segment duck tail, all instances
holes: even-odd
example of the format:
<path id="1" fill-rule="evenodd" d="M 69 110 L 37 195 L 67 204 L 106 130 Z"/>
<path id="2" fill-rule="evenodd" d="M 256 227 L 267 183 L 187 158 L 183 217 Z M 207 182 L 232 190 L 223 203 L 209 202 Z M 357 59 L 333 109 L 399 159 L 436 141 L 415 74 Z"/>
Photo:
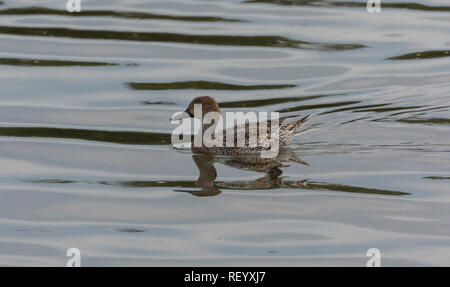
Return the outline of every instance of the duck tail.
<path id="1" fill-rule="evenodd" d="M 297 121 L 292 122 L 284 125 L 286 130 L 292 132 L 290 133 L 294 133 L 296 129 L 297 129 L 304 125 L 308 120 L 310 116 L 311 115 L 308 115 L 304 117 Z"/>

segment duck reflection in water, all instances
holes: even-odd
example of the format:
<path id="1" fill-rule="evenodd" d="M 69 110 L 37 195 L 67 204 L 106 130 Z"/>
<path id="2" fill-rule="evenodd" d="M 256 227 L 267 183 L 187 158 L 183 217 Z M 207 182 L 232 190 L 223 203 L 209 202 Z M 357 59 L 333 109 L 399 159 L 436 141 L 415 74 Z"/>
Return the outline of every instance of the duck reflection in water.
<path id="1" fill-rule="evenodd" d="M 199 175 L 196 184 L 201 190 L 174 190 L 181 192 L 187 192 L 197 196 L 214 196 L 220 194 L 222 189 L 236 189 L 245 190 L 268 189 L 278 188 L 283 186 L 282 167 L 287 167 L 289 162 L 298 163 L 308 165 L 306 162 L 296 157 L 288 146 L 279 150 L 278 155 L 274 158 L 263 158 L 255 156 L 219 156 L 212 154 L 194 154 L 192 157 L 199 171 Z M 255 180 L 247 181 L 216 182 L 217 175 L 217 171 L 214 165 L 216 162 L 224 165 L 243 170 L 253 171 L 263 173 L 263 176 Z M 298 184 L 303 184 L 303 181 L 299 181 Z"/>

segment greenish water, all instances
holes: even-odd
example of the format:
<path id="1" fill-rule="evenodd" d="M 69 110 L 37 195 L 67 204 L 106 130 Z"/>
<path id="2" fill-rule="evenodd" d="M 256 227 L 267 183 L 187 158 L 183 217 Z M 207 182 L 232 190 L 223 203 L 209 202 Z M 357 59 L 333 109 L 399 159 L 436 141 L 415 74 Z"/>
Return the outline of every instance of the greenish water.
<path id="1" fill-rule="evenodd" d="M 49 60 L 35 60 L 31 59 L 9 58 L 0 58 L 0 65 L 21 66 L 50 66 L 54 67 L 63 66 L 109 66 L 118 65 L 113 63 L 91 62 L 85 62 L 71 61 Z"/>
<path id="2" fill-rule="evenodd" d="M 239 91 L 246 90 L 253 90 L 276 89 L 290 88 L 297 87 L 294 85 L 237 85 L 224 83 L 203 81 L 187 81 L 185 82 L 159 83 L 126 83 L 131 88 L 137 90 L 185 90 L 189 89 L 204 90 L 235 90 Z"/>
<path id="3" fill-rule="evenodd" d="M 366 266 L 368 248 L 379 248 L 383 266 L 450 265 L 450 25 L 450 5 L 444 0 L 382 1 L 382 13 L 367 13 L 366 1 L 276 0 L 175 1 L 82 0 L 82 13 L 66 13 L 64 1 L 0 1 L 0 206 L 0 266 L 65 266 L 67 248 L 79 248 L 83 266 L 192 265 Z M 288 149 L 282 151 L 274 161 L 192 155 L 189 150 L 175 150 L 171 145 L 171 115 L 186 108 L 193 97 L 207 95 L 215 97 L 222 111 L 277 111 L 283 114 L 310 114 L 310 120 L 299 132 Z"/>

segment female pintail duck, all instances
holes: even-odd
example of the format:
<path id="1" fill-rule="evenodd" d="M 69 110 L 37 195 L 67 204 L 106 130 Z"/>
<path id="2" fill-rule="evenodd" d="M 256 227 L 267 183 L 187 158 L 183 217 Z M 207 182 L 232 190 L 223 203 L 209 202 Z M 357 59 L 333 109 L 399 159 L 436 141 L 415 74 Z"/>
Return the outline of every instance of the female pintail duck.
<path id="1" fill-rule="evenodd" d="M 225 130 L 223 137 L 224 142 L 222 146 L 208 146 L 203 143 L 199 146 L 192 145 L 192 151 L 195 153 L 206 153 L 222 155 L 255 155 L 259 154 L 263 151 L 269 150 L 276 140 L 280 149 L 289 145 L 296 130 L 306 123 L 309 116 L 304 117 L 296 121 L 284 123 L 285 119 L 297 117 L 301 115 L 289 115 L 278 118 L 278 133 L 271 130 L 272 125 L 270 119 L 256 124 L 256 130 L 262 122 L 267 128 L 267 135 L 263 138 L 259 138 L 259 132 L 257 132 L 258 137 L 256 142 L 252 142 L 252 137 L 249 136 L 249 128 L 253 126 L 247 122 L 243 125 L 239 125 Z M 206 124 L 203 120 L 207 113 L 214 112 L 220 116 L 220 109 L 215 99 L 209 96 L 195 97 L 188 106 L 184 113 L 175 116 L 170 120 L 177 120 L 188 117 L 197 118 L 202 122 L 202 135 L 208 130 L 213 129 L 217 126 L 218 119 L 216 118 Z M 234 138 L 234 145 L 230 146 L 226 144 L 226 133 L 233 132 Z M 240 132 L 244 133 L 244 138 L 245 142 L 243 146 L 236 145 L 238 136 Z M 194 108 L 197 105 L 201 105 L 201 114 L 196 115 Z M 229 130 L 234 128 L 234 131 Z"/>

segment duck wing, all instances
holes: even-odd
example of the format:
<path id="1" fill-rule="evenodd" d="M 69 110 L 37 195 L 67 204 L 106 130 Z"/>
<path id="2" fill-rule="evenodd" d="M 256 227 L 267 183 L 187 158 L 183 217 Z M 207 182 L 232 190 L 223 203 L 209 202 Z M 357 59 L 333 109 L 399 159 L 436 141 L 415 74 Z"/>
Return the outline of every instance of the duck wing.
<path id="1" fill-rule="evenodd" d="M 236 125 L 232 127 L 226 129 L 224 134 L 223 141 L 224 146 L 226 146 L 226 135 L 232 133 L 234 138 L 234 145 L 236 148 L 238 138 L 244 138 L 244 147 L 255 147 L 265 149 L 270 149 L 271 142 L 273 137 L 271 127 L 272 129 L 271 120 L 265 120 L 267 121 L 251 122 L 245 122 L 244 124 Z M 279 126 L 280 138 L 283 144 L 284 143 L 283 138 L 290 139 L 297 128 L 301 127 L 305 123 L 309 120 L 309 115 L 306 116 L 296 121 L 285 124 L 284 123 L 285 120 L 291 118 L 300 117 L 300 115 L 296 114 L 294 115 L 289 115 L 280 117 L 278 121 Z M 265 139 L 260 137 L 259 132 L 260 125 L 265 125 L 267 130 L 267 134 Z M 257 136 L 255 141 L 254 137 L 250 137 L 250 130 L 253 130 Z"/>

